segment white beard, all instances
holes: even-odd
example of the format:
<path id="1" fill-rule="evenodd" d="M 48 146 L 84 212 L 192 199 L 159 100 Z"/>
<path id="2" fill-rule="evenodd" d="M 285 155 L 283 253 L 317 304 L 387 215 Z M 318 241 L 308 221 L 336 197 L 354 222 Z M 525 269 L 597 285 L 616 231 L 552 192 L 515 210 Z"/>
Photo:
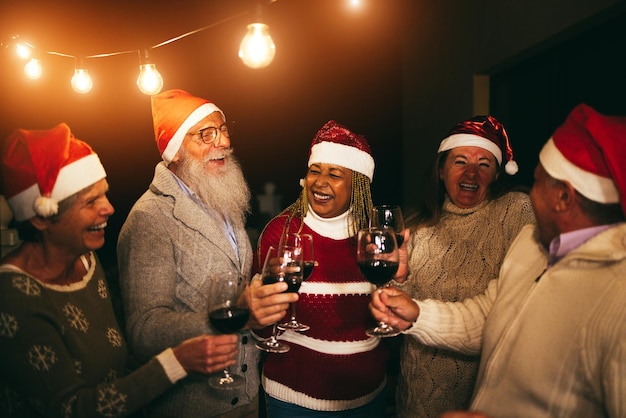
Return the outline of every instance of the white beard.
<path id="1" fill-rule="evenodd" d="M 218 212 L 224 217 L 242 225 L 245 225 L 245 217 L 250 211 L 250 191 L 239 163 L 232 153 L 232 149 L 216 151 L 208 155 L 203 162 L 189 157 L 181 147 L 180 159 L 176 174 L 209 208 Z M 204 164 L 213 159 L 225 157 L 225 164 L 217 169 Z"/>

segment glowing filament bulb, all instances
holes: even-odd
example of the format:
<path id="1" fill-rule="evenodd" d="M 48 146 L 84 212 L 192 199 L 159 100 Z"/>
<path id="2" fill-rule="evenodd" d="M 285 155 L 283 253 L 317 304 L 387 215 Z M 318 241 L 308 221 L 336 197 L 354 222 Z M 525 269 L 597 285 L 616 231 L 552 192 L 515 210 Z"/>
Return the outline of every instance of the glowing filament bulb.
<path id="1" fill-rule="evenodd" d="M 89 92 L 92 88 L 93 84 L 92 79 L 88 73 L 87 69 L 77 68 L 75 71 L 74 75 L 71 80 L 71 85 L 74 91 L 78 93 L 84 94 Z"/>
<path id="2" fill-rule="evenodd" d="M 246 66 L 253 68 L 262 68 L 267 66 L 273 61 L 276 50 L 275 45 L 269 33 L 269 28 L 266 24 L 260 23 L 252 23 L 247 26 L 247 32 L 240 45 L 238 56 Z"/>
<path id="3" fill-rule="evenodd" d="M 27 59 L 31 57 L 32 49 L 30 46 L 24 43 L 17 43 L 15 46 L 15 50 L 18 56 L 23 59 Z"/>
<path id="4" fill-rule="evenodd" d="M 161 90 L 163 86 L 163 79 L 161 75 L 156 68 L 155 64 L 141 64 L 140 67 L 140 73 L 137 80 L 137 85 L 141 92 L 147 95 L 153 95 L 158 94 Z"/>
<path id="5" fill-rule="evenodd" d="M 35 58 L 31 58 L 31 60 L 25 65 L 24 70 L 25 75 L 30 79 L 36 80 L 40 78 L 42 74 L 42 69 L 41 62 Z"/>

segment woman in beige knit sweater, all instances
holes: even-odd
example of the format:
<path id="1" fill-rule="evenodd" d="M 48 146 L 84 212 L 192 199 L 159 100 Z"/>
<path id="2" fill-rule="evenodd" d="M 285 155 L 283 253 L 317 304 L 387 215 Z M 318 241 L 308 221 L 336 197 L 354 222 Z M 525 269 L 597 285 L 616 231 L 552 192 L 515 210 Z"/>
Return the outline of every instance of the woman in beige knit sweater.
<path id="1" fill-rule="evenodd" d="M 411 234 L 407 244 L 408 258 L 408 276 L 404 282 L 400 279 L 394 284 L 414 298 L 457 301 L 483 293 L 490 279 L 496 277 L 502 261 L 510 243 L 524 225 L 535 221 L 528 194 L 518 191 L 504 191 L 501 173 L 516 174 L 517 168 L 504 126 L 492 116 L 479 116 L 456 124 L 440 145 L 426 192 L 426 198 L 422 209 L 410 219 Z M 468 408 L 471 399 L 479 364 L 479 356 L 469 356 L 421 345 L 415 338 L 404 336 L 400 356 L 400 371 L 396 396 L 398 417 L 438 417 L 443 411 Z"/>

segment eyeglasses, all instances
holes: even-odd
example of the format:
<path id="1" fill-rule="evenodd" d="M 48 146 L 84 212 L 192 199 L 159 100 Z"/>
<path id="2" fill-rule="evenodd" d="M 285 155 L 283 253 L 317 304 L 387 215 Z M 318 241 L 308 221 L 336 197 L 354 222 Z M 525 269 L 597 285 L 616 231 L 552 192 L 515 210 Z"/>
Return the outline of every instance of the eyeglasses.
<path id="1" fill-rule="evenodd" d="M 203 143 L 208 145 L 214 143 L 218 136 L 218 132 L 225 136 L 226 138 L 230 138 L 229 127 L 225 124 L 223 124 L 219 127 L 209 127 L 201 129 L 196 132 L 189 132 L 188 135 L 195 136 L 199 135 L 200 139 Z"/>

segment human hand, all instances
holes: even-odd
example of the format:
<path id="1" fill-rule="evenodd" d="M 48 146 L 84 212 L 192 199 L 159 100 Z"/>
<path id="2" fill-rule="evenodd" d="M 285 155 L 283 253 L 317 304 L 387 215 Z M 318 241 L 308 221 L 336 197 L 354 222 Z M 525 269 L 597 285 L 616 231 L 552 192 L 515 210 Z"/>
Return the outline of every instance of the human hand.
<path id="1" fill-rule="evenodd" d="M 399 283 L 403 283 L 406 279 L 408 275 L 408 258 L 407 243 L 409 239 L 410 235 L 410 229 L 407 228 L 402 231 L 404 238 L 402 245 L 399 248 L 399 267 L 393 279 L 394 280 Z"/>
<path id="2" fill-rule="evenodd" d="M 235 363 L 235 357 L 237 353 L 237 347 L 238 337 L 233 334 L 224 334 L 222 335 L 203 335 L 186 340 L 173 349 L 175 355 L 178 361 L 187 372 L 210 373 L 222 370 Z"/>
<path id="3" fill-rule="evenodd" d="M 253 278 L 246 292 L 247 302 L 250 312 L 250 318 L 248 325 L 253 329 L 262 329 L 282 319 L 286 313 L 290 303 L 297 301 L 299 297 L 297 292 L 292 292 L 284 293 L 288 287 L 285 282 L 281 282 L 265 285 L 262 284 L 261 276 L 257 273 Z"/>
<path id="4" fill-rule="evenodd" d="M 384 287 L 373 292 L 369 306 L 372 314 L 376 320 L 384 322 L 391 326 L 404 330 L 408 328 L 416 321 L 419 314 L 419 307 L 407 294 L 393 287 Z"/>
<path id="5" fill-rule="evenodd" d="M 439 418 L 489 418 L 486 414 L 476 411 L 451 411 L 441 414 Z"/>

